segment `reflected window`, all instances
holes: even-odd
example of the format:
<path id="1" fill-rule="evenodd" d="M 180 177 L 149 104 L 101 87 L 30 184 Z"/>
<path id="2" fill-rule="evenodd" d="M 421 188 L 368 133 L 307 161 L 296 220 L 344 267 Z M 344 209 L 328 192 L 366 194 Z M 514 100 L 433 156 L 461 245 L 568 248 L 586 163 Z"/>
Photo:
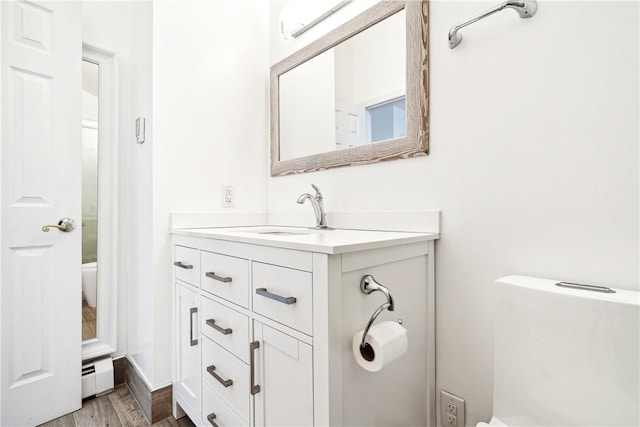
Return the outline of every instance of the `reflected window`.
<path id="1" fill-rule="evenodd" d="M 368 139 L 370 143 L 406 136 L 406 99 L 405 96 L 366 108 Z"/>

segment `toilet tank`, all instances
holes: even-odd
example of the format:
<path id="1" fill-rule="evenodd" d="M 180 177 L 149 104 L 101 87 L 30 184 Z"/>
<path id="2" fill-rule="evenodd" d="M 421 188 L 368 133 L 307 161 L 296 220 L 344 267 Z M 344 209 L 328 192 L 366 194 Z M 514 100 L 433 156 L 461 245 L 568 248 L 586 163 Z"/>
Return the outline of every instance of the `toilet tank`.
<path id="1" fill-rule="evenodd" d="M 520 276 L 510 276 L 496 281 L 495 333 L 494 352 L 494 391 L 493 416 L 505 424 L 512 426 L 531 426 L 640 425 L 639 365 L 640 317 L 639 292 L 618 290 L 614 293 L 604 293 L 584 290 L 562 288 L 555 285 L 558 281 Z"/>

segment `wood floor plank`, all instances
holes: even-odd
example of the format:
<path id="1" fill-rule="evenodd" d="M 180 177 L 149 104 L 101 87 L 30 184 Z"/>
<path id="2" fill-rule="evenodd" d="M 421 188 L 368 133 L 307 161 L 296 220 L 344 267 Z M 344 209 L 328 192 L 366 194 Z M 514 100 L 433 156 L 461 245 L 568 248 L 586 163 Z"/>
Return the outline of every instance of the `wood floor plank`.
<path id="1" fill-rule="evenodd" d="M 96 337 L 96 309 L 88 306 L 84 307 L 83 305 L 82 312 L 82 337 L 83 341 Z"/>
<path id="2" fill-rule="evenodd" d="M 154 427 L 195 427 L 195 425 L 187 416 L 183 417 L 178 420 L 172 417 L 174 416 L 169 416 L 169 417 L 156 423 L 151 426 Z"/>
<path id="3" fill-rule="evenodd" d="M 149 425 L 135 399 L 130 392 L 126 385 L 119 385 L 113 392 L 108 395 L 122 424 L 125 426 L 147 426 Z"/>
<path id="4" fill-rule="evenodd" d="M 68 414 L 41 425 L 40 427 L 76 427 L 75 421 L 73 415 L 74 414 Z"/>
<path id="5" fill-rule="evenodd" d="M 114 407 L 108 395 L 83 402 L 83 406 L 81 410 L 73 413 L 76 426 L 92 426 L 115 427 L 121 427 L 122 424 Z"/>
<path id="6" fill-rule="evenodd" d="M 133 396 L 125 384 L 116 387 L 112 393 L 98 398 L 84 401 L 82 409 L 44 424 L 40 427 L 118 427 L 122 426 L 131 427 L 148 427 L 149 425 Z M 178 420 L 171 416 L 154 424 L 153 427 L 196 427 L 187 416 Z"/>
<path id="7" fill-rule="evenodd" d="M 182 427 L 195 427 L 195 425 L 191 420 L 191 419 L 186 416 L 183 417 L 178 420 L 177 421 L 179 426 Z M 172 417 L 169 417 L 174 420 L 176 420 Z"/>

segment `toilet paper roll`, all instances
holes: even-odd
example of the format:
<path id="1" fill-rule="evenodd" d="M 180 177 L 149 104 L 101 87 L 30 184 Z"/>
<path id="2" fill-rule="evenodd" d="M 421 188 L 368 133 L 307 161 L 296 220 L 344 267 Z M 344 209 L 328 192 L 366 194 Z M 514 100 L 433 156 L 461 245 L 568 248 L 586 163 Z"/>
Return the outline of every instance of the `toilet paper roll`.
<path id="1" fill-rule="evenodd" d="M 366 370 L 373 372 L 378 371 L 393 361 L 407 352 L 408 346 L 407 332 L 405 328 L 398 323 L 393 321 L 384 321 L 370 328 L 366 340 L 367 346 L 362 351 L 360 346 L 364 332 L 363 329 L 354 335 L 352 347 L 354 356 L 358 364 Z"/>

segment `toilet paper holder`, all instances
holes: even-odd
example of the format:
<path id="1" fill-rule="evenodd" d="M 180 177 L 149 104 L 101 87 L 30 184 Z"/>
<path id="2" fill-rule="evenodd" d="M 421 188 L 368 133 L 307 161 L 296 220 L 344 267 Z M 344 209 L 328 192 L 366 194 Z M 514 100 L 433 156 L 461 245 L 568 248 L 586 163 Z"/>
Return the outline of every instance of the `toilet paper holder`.
<path id="1" fill-rule="evenodd" d="M 387 287 L 377 282 L 372 275 L 365 275 L 361 278 L 360 285 L 360 291 L 368 295 L 373 292 L 380 291 L 387 297 L 387 301 L 378 307 L 371 316 L 364 330 L 360 346 L 363 350 L 366 345 L 366 340 L 368 332 L 373 323 L 380 314 L 386 309 L 390 311 L 394 311 L 394 300 Z"/>

